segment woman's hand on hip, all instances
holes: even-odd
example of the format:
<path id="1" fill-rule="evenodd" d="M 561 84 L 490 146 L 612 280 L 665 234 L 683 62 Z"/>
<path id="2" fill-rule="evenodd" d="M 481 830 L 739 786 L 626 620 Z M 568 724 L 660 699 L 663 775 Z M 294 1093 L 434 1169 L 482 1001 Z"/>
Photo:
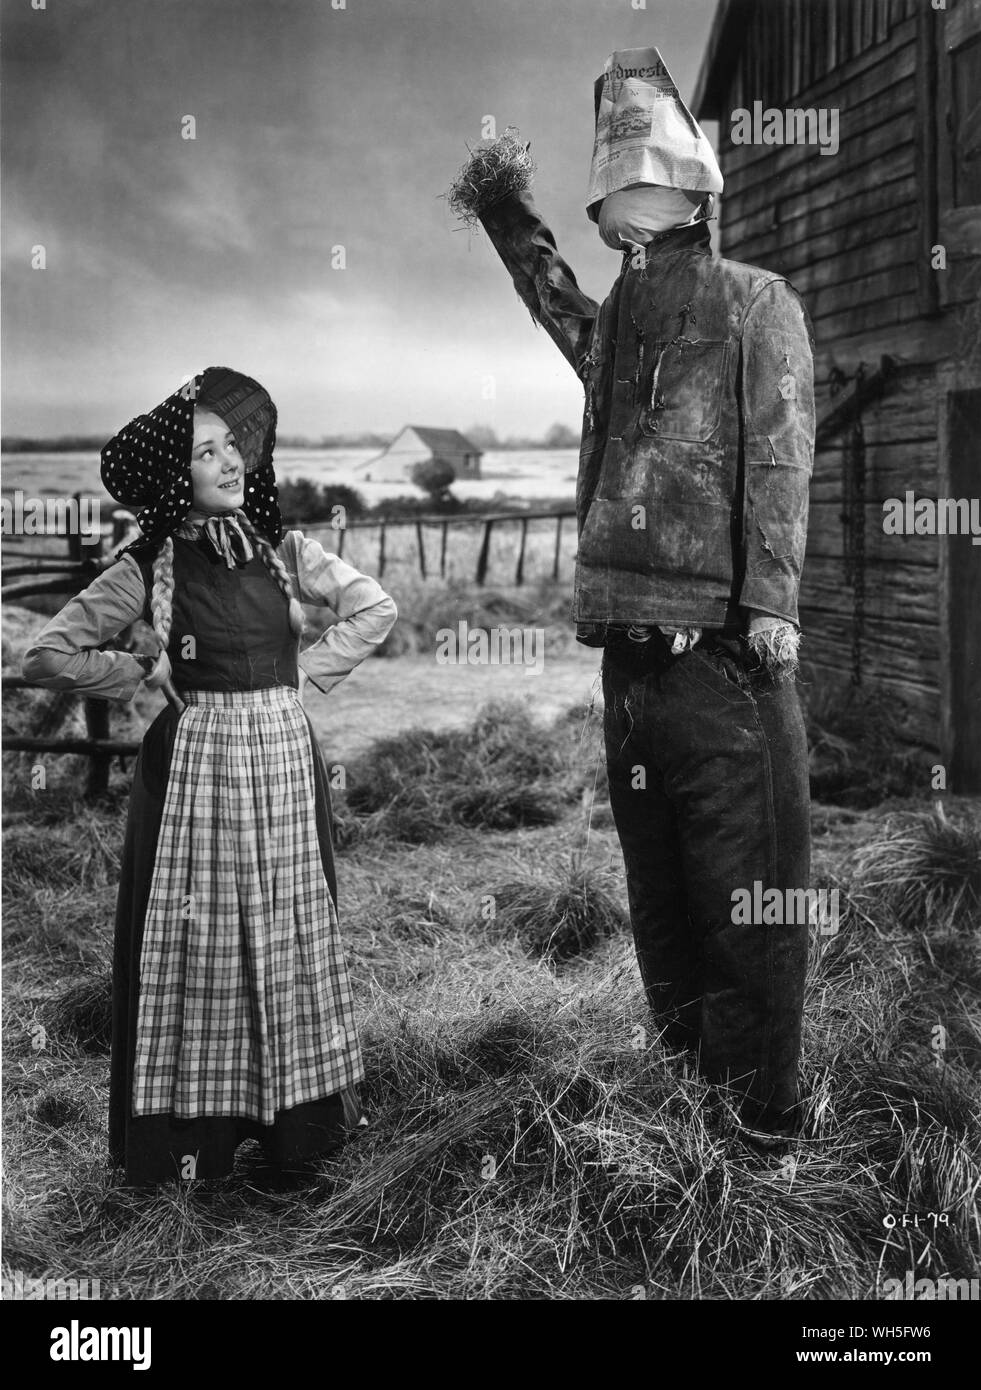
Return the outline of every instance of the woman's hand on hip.
<path id="1" fill-rule="evenodd" d="M 172 669 L 166 649 L 161 649 L 159 656 L 149 673 L 144 679 L 144 685 L 149 689 L 159 689 L 172 674 Z"/>

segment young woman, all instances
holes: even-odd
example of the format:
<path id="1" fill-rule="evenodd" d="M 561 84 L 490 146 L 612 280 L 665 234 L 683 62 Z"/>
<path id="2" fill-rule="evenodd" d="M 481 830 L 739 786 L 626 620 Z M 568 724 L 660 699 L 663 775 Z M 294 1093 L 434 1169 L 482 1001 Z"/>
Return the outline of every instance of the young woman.
<path id="1" fill-rule="evenodd" d="M 147 731 L 135 769 L 122 862 L 114 948 L 109 1152 L 132 1184 L 226 1175 L 243 1138 L 257 1137 L 273 1169 L 300 1168 L 338 1145 L 359 1116 L 356 1088 L 363 1071 L 337 917 L 327 772 L 298 693 L 300 672 L 328 691 L 385 639 L 398 613 L 380 586 L 296 530 L 282 536 L 272 461 L 277 416 L 272 400 L 258 383 L 229 369 L 211 367 L 148 414 L 131 421 L 102 451 L 102 480 L 113 499 L 135 508 L 142 537 L 49 623 L 23 661 L 27 680 L 107 699 L 130 700 L 141 683 L 166 689 L 171 701 Z M 99 648 L 141 616 L 151 623 L 162 647 L 158 658 Z M 303 603 L 328 606 L 340 619 L 299 656 Z"/>

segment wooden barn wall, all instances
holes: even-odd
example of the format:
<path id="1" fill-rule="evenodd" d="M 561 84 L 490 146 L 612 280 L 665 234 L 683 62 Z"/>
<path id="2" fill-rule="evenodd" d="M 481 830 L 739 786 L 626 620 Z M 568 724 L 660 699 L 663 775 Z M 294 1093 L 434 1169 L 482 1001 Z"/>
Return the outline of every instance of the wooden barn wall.
<path id="1" fill-rule="evenodd" d="M 934 366 L 917 348 L 919 231 L 915 103 L 917 21 L 914 0 L 832 0 L 819 5 L 797 0 L 788 5 L 759 5 L 726 101 L 726 112 L 753 106 L 839 108 L 838 154 L 822 156 L 815 145 L 731 145 L 728 119 L 720 120 L 720 159 L 726 183 L 720 215 L 721 254 L 785 274 L 802 294 L 815 327 L 818 416 L 830 400 L 829 374 L 844 341 L 853 344 L 844 366 L 851 372 L 857 359 L 874 368 L 885 351 L 904 363 L 886 395 L 863 411 L 866 481 L 862 683 L 887 695 L 906 739 L 935 751 L 937 747 L 940 670 L 938 559 L 936 537 L 885 537 L 882 528 L 882 502 L 910 490 L 936 496 L 937 434 Z M 806 678 L 814 687 L 847 688 L 852 670 L 853 596 L 844 571 L 842 446 L 837 439 L 817 452 L 811 494 L 808 548 L 800 595 Z"/>

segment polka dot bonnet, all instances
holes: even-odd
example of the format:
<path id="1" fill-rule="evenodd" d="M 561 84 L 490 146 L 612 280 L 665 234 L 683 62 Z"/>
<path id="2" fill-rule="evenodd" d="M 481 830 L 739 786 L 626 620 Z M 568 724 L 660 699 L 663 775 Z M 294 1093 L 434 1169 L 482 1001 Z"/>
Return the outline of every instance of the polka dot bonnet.
<path id="1" fill-rule="evenodd" d="M 106 444 L 101 452 L 101 481 L 115 501 L 136 511 L 136 520 L 145 538 L 161 537 L 173 531 L 185 518 L 193 503 L 193 487 L 190 468 L 195 404 L 220 416 L 233 434 L 246 468 L 244 513 L 273 546 L 280 544 L 282 529 L 273 464 L 277 419 L 276 407 L 263 387 L 252 379 L 225 367 L 210 367 L 187 382 L 148 414 L 136 417 Z"/>

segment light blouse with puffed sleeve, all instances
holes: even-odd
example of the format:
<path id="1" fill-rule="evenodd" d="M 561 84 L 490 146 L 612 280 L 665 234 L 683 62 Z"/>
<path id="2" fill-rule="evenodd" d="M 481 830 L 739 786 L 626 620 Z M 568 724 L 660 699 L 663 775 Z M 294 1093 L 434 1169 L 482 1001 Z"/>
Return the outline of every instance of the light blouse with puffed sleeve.
<path id="1" fill-rule="evenodd" d="M 56 690 L 73 690 L 90 697 L 130 702 L 146 674 L 143 662 L 131 652 L 98 649 L 144 615 L 146 594 L 142 571 L 131 555 L 122 555 L 46 624 L 24 656 L 21 673 L 27 682 Z M 379 584 L 295 529 L 287 533 L 277 550 L 292 578 L 296 595 L 301 603 L 330 609 L 338 618 L 299 656 L 298 664 L 319 689 L 329 691 L 384 641 L 398 617 L 395 603 Z"/>

